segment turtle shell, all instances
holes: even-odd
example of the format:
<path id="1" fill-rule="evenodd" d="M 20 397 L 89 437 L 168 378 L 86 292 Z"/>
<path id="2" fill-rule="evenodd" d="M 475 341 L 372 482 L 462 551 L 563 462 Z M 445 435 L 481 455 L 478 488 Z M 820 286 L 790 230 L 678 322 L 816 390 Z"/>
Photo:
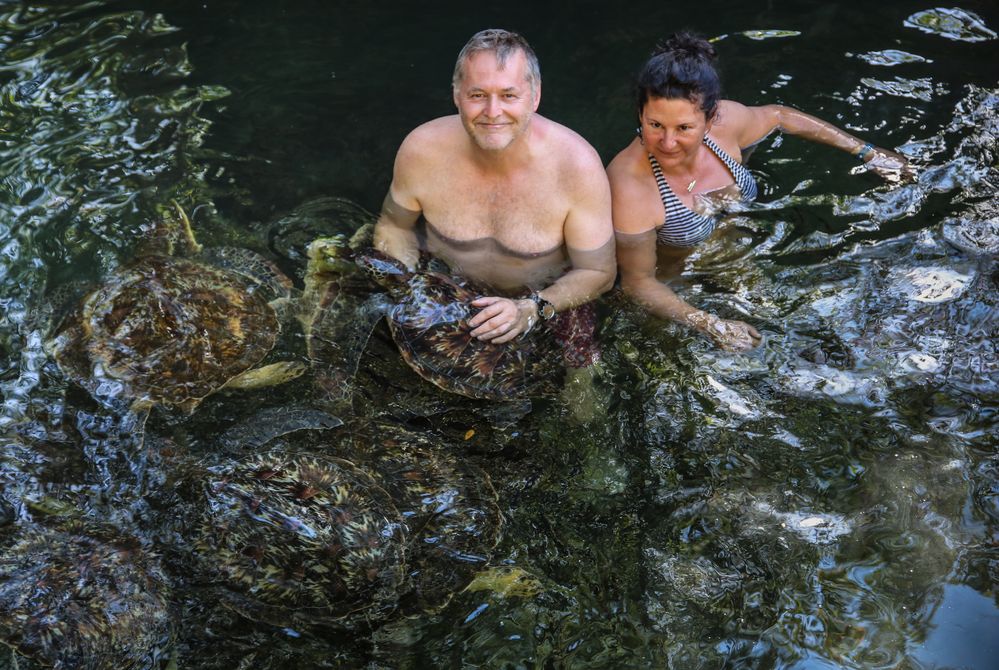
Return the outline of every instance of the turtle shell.
<path id="1" fill-rule="evenodd" d="M 357 495 L 364 496 L 363 486 L 373 486 L 371 493 L 389 496 L 404 534 L 405 558 L 405 583 L 397 583 L 394 595 L 405 610 L 433 611 L 447 603 L 452 595 L 465 587 L 486 563 L 499 539 L 502 523 L 497 494 L 486 472 L 452 449 L 444 438 L 425 430 L 416 431 L 394 422 L 365 422 L 364 426 L 351 426 L 349 430 L 328 430 L 324 413 L 291 410 L 275 415 L 254 419 L 229 430 L 222 441 L 232 449 L 236 440 L 242 440 L 244 449 L 255 451 L 279 436 L 298 452 L 312 454 L 335 453 L 346 461 L 332 460 L 350 472 L 348 461 L 363 469 L 364 477 L 358 477 L 351 487 Z M 299 456 L 294 459 L 329 461 L 330 457 Z M 312 426 L 305 425 L 309 415 L 316 421 Z M 284 490 L 302 486 L 284 484 Z"/>
<path id="2" fill-rule="evenodd" d="M 98 399 L 112 404 L 119 399 L 177 406 L 191 412 L 203 398 L 222 387 L 230 379 L 256 365 L 271 350 L 281 325 L 264 291 L 251 290 L 248 279 L 233 271 L 180 257 L 149 255 L 112 275 L 103 285 L 86 296 L 75 312 L 63 321 L 65 327 L 56 336 L 52 350 L 63 371 Z"/>
<path id="3" fill-rule="evenodd" d="M 158 562 L 131 540 L 106 533 L 89 533 L 83 528 L 58 530 L 32 527 L 0 553 L 0 639 L 18 653 L 48 667 L 87 670 L 109 668 L 154 668 L 172 639 L 173 624 L 169 609 L 169 590 Z"/>
<path id="4" fill-rule="evenodd" d="M 358 264 L 377 282 L 388 289 L 394 304 L 387 310 L 389 328 L 404 360 L 421 376 L 444 390 L 474 398 L 503 400 L 551 395 L 558 393 L 558 379 L 562 372 L 561 359 L 554 339 L 546 328 L 536 328 L 526 336 L 499 345 L 473 337 L 467 321 L 478 311 L 470 304 L 474 299 L 493 292 L 434 270 L 409 272 L 402 263 L 375 250 L 369 250 L 357 257 Z"/>
<path id="5" fill-rule="evenodd" d="M 207 491 L 208 503 L 198 531 L 195 547 L 206 568 L 230 588 L 225 602 L 244 615 L 278 625 L 347 627 L 360 618 L 375 619 L 394 608 L 404 575 L 405 548 L 402 520 L 391 499 L 372 476 L 347 461 L 330 457 L 289 453 L 278 449 L 248 460 L 214 478 Z M 364 616 L 347 618 L 363 612 Z"/>
<path id="6" fill-rule="evenodd" d="M 382 484 L 392 497 L 409 531 L 407 592 L 403 600 L 404 606 L 421 611 L 433 611 L 445 605 L 453 595 L 463 589 L 486 564 L 499 539 L 502 521 L 497 495 L 486 472 L 456 455 L 424 433 L 416 433 L 396 425 L 378 424 L 375 431 L 350 433 L 350 445 L 339 445 L 336 449 L 352 454 L 355 462 L 365 462 L 378 472 Z"/>

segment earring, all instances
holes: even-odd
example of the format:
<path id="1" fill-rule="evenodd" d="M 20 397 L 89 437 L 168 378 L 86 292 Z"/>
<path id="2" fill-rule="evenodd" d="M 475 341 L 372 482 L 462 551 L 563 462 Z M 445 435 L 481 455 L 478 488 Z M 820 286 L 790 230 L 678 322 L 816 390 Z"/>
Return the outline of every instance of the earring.
<path id="1" fill-rule="evenodd" d="M 644 146 L 644 138 L 641 126 L 637 127 L 636 128 L 636 134 L 638 137 L 642 146 Z"/>

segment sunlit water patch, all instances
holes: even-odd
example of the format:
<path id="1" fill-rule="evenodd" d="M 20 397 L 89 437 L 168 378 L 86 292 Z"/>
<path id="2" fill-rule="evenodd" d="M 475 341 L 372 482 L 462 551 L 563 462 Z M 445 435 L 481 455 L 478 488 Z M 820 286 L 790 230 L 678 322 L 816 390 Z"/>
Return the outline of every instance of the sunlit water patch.
<path id="1" fill-rule="evenodd" d="M 997 33 L 986 25 L 983 19 L 973 12 L 959 8 L 935 8 L 918 12 L 910 16 L 905 20 L 904 25 L 928 33 L 956 41 L 975 42 L 996 39 Z"/>
<path id="2" fill-rule="evenodd" d="M 856 54 L 856 57 L 865 61 L 873 65 L 888 66 L 893 66 L 910 63 L 932 63 L 933 61 L 918 55 L 901 50 L 895 49 L 885 49 L 887 50 L 869 52 L 861 54 Z"/>

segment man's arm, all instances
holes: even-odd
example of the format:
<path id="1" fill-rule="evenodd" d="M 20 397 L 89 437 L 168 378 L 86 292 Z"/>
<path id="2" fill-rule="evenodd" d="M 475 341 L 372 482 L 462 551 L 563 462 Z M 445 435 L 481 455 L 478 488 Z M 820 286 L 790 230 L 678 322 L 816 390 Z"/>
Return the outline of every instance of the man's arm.
<path id="1" fill-rule="evenodd" d="M 572 267 L 568 272 L 549 286 L 538 291 L 539 295 L 560 311 L 588 302 L 612 287 L 616 274 L 616 266 L 611 211 L 610 189 L 599 157 L 593 148 L 585 144 L 573 166 L 574 173 L 568 182 L 573 184 L 571 204 L 562 228 L 563 239 Z M 472 302 L 473 306 L 482 308 L 469 322 L 472 335 L 499 344 L 507 342 L 532 328 L 539 320 L 537 305 L 530 299 L 513 300 L 489 295 Z"/>
<path id="2" fill-rule="evenodd" d="M 575 185 L 574 201 L 563 227 L 565 244 L 572 266 L 571 270 L 538 293 L 552 304 L 558 312 L 593 300 L 613 286 L 617 270 L 614 245 L 611 204 L 611 193 L 605 171 L 597 154 L 587 146 L 588 153 L 576 168 L 572 178 Z"/>
<path id="3" fill-rule="evenodd" d="M 416 167 L 416 155 L 411 146 L 411 140 L 407 137 L 397 154 L 393 171 L 393 180 L 383 202 L 382 209 L 374 230 L 374 246 L 379 250 L 402 261 L 409 269 L 414 269 L 420 259 L 415 227 L 422 211 L 419 201 L 412 193 L 413 178 Z"/>

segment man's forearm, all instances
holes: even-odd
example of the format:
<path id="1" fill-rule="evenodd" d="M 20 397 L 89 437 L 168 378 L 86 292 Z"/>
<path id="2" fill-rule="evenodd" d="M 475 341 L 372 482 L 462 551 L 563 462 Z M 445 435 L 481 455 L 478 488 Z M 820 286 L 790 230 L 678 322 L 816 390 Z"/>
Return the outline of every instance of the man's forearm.
<path id="1" fill-rule="evenodd" d="M 615 270 L 579 269 L 572 269 L 554 282 L 538 292 L 560 312 L 590 301 L 607 291 L 613 286 L 615 275 Z"/>
<path id="2" fill-rule="evenodd" d="M 410 269 L 415 268 L 418 262 L 419 256 L 418 244 L 415 232 L 412 228 L 401 228 L 383 215 L 379 219 L 375 226 L 374 235 L 374 245 L 376 249 L 401 261 Z"/>

